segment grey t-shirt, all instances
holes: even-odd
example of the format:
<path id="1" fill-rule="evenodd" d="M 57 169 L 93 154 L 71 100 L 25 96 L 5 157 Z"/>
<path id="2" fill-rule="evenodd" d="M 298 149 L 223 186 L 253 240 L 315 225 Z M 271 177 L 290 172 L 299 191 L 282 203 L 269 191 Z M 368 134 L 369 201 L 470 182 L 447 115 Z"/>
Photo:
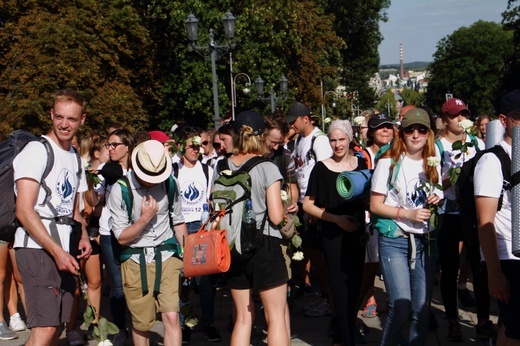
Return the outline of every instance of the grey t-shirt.
<path id="1" fill-rule="evenodd" d="M 260 229 L 264 216 L 267 211 L 266 200 L 266 192 L 267 188 L 277 181 L 282 180 L 281 174 L 277 166 L 271 162 L 262 162 L 253 167 L 249 173 L 251 177 L 252 187 L 252 198 L 251 198 L 253 210 L 255 212 L 256 218 L 257 228 Z M 279 238 L 282 238 L 281 234 L 277 226 L 272 224 L 267 216 L 266 224 L 264 227 L 263 234 Z M 232 161 L 228 160 L 228 163 L 231 170 L 235 170 L 242 166 L 236 166 Z"/>

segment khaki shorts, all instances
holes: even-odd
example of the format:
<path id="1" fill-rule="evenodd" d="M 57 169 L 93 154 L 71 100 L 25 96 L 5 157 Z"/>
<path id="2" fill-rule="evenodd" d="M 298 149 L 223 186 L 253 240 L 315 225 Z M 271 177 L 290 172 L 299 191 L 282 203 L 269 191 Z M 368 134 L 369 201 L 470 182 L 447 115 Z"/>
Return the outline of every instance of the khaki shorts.
<path id="1" fill-rule="evenodd" d="M 160 292 L 155 298 L 153 294 L 153 289 L 155 278 L 155 270 L 156 266 L 155 262 L 147 264 L 148 295 L 143 296 L 142 291 L 141 282 L 140 268 L 139 264 L 130 259 L 121 264 L 121 271 L 125 296 L 128 308 L 132 317 L 133 328 L 140 331 L 147 331 L 151 329 L 156 321 L 156 312 L 179 312 L 179 276 L 182 265 L 182 261 L 175 257 L 171 257 L 162 263 L 162 271 L 160 287 Z"/>

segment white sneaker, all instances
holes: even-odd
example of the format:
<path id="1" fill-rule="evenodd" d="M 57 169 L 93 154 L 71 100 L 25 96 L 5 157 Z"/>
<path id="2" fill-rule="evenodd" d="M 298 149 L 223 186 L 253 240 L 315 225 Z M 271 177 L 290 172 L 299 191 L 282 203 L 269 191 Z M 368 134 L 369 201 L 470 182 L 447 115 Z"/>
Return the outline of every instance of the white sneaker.
<path id="1" fill-rule="evenodd" d="M 81 336 L 77 331 L 73 330 L 74 331 L 68 332 L 67 331 L 66 336 L 69 346 L 83 346 L 84 344 L 84 340 Z"/>
<path id="2" fill-rule="evenodd" d="M 16 313 L 10 317 L 9 327 L 12 331 L 16 332 L 25 331 L 27 328 L 26 324 L 24 322 L 21 318 L 19 313 Z"/>
<path id="3" fill-rule="evenodd" d="M 3 321 L 1 322 L 0 323 L 0 340 L 10 340 L 18 338 L 18 335 L 8 328 L 6 323 Z"/>

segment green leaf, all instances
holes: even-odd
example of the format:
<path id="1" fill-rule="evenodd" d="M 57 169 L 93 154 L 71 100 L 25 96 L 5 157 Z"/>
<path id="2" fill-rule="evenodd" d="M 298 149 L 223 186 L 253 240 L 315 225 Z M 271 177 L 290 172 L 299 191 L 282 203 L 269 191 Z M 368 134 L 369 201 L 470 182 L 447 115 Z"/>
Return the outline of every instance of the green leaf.
<path id="1" fill-rule="evenodd" d="M 95 318 L 95 313 L 94 309 L 91 305 L 87 305 L 85 312 L 83 315 L 84 320 L 85 324 L 89 324 L 88 325 L 92 324 L 92 323 Z"/>
<path id="2" fill-rule="evenodd" d="M 109 321 L 107 325 L 108 327 L 108 334 L 109 334 L 113 335 L 118 333 L 119 332 L 119 328 L 114 324 L 110 322 Z"/>
<path id="3" fill-rule="evenodd" d="M 291 242 L 294 246 L 295 248 L 299 248 L 302 244 L 302 240 L 300 236 L 296 234 L 294 234 L 291 238 Z"/>
<path id="4" fill-rule="evenodd" d="M 460 150 L 462 147 L 462 143 L 459 139 L 459 141 L 455 141 L 452 145 L 452 149 L 455 150 Z"/>
<path id="5" fill-rule="evenodd" d="M 456 154 L 454 158 L 457 159 L 459 159 L 462 154 L 463 153 L 459 153 L 457 154 Z"/>

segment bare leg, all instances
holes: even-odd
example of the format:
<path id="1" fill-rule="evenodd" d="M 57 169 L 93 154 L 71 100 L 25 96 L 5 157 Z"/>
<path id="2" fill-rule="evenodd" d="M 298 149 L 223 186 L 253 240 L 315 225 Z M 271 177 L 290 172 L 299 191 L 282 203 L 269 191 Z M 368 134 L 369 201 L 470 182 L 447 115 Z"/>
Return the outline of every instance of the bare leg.
<path id="1" fill-rule="evenodd" d="M 132 334 L 134 346 L 149 346 L 149 331 L 139 331 L 134 328 L 132 328 Z"/>
<path id="2" fill-rule="evenodd" d="M 231 289 L 231 293 L 236 309 L 236 319 L 231 337 L 230 346 L 250 346 L 251 332 L 254 319 L 254 304 L 251 297 L 251 290 L 241 290 Z"/>
<path id="3" fill-rule="evenodd" d="M 182 344 L 182 332 L 179 321 L 179 313 L 175 312 L 164 312 L 166 313 L 161 313 L 162 319 L 164 326 L 164 346 L 178 346 Z"/>
<path id="4" fill-rule="evenodd" d="M 286 325 L 286 319 L 285 315 L 287 303 L 286 294 L 288 285 L 284 284 L 279 286 L 265 290 L 260 291 L 260 295 L 265 311 L 267 317 L 268 327 L 267 341 L 268 345 L 290 345 L 290 337 Z"/>
<path id="5" fill-rule="evenodd" d="M 24 289 L 21 278 L 16 261 L 15 256 L 15 250 L 13 249 L 9 249 L 9 253 L 11 261 L 13 275 L 16 282 L 17 290 L 23 306 L 24 308 L 25 313 L 27 316 L 27 311 L 25 303 L 25 296 Z"/>
<path id="6" fill-rule="evenodd" d="M 31 328 L 31 332 L 28 340 L 25 345 L 28 346 L 41 346 L 46 345 L 53 346 L 57 345 L 58 337 L 58 325 L 53 327 L 35 327 Z"/>

